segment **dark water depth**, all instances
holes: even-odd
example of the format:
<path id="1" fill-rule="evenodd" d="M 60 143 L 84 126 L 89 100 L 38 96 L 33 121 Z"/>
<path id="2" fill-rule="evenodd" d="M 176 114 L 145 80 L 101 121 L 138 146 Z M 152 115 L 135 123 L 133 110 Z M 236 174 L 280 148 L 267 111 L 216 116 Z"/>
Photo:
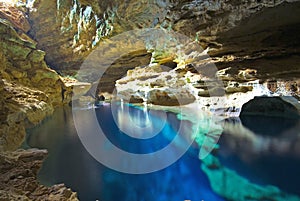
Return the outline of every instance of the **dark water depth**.
<path id="1" fill-rule="evenodd" d="M 72 112 L 71 108 L 60 108 L 41 125 L 29 131 L 27 142 L 30 147 L 35 147 L 43 149 L 48 149 L 49 155 L 44 164 L 38 176 L 40 181 L 47 185 L 51 185 L 60 183 L 64 183 L 78 193 L 80 200 L 87 201 L 91 200 L 112 201 L 180 201 L 188 200 L 197 201 L 218 201 L 224 200 L 214 193 L 211 188 L 206 175 L 202 172 L 200 167 L 201 163 L 198 157 L 198 151 L 193 148 L 186 152 L 183 157 L 174 164 L 165 169 L 152 173 L 141 175 L 126 174 L 114 171 L 102 165 L 93 158 L 88 153 L 81 143 L 77 135 L 72 116 Z M 167 123 L 164 126 L 161 133 L 150 139 L 138 140 L 126 135 L 120 131 L 114 122 L 111 112 L 110 106 L 106 105 L 96 109 L 97 118 L 102 128 L 106 135 L 112 143 L 120 148 L 133 153 L 150 153 L 161 149 L 169 144 L 176 134 L 177 129 L 180 122 L 173 113 L 168 113 Z M 130 118 L 143 118 L 140 110 L 135 108 L 130 108 Z M 160 121 L 155 116 L 149 116 L 151 121 Z M 189 122 L 185 122 L 186 129 L 192 128 Z"/>
<path id="2" fill-rule="evenodd" d="M 229 130 L 224 131 L 219 141 L 220 148 L 218 151 L 218 157 L 222 164 L 235 171 L 240 175 L 252 182 L 263 186 L 266 185 L 272 185 L 281 189 L 282 191 L 300 196 L 300 120 L 284 118 L 260 116 L 244 116 L 239 121 L 231 120 L 227 120 Z"/>

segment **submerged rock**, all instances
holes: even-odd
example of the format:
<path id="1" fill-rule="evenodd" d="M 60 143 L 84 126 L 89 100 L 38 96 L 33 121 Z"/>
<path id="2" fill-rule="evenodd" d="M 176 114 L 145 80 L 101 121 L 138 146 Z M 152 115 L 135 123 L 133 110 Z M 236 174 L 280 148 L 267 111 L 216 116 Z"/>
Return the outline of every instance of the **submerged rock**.
<path id="1" fill-rule="evenodd" d="M 177 31 L 195 39 L 196 43 L 202 45 L 212 58 L 201 54 L 201 59 L 197 60 L 195 67 L 202 70 L 198 74 L 189 67 L 178 70 L 177 65 L 186 61 L 177 55 L 170 55 L 143 44 L 141 50 L 115 60 L 106 72 L 98 87 L 103 92 L 112 92 L 116 80 L 119 95 L 130 102 L 146 102 L 163 105 L 178 105 L 191 103 L 197 100 L 205 102 L 203 106 L 223 104 L 221 96 L 231 94 L 244 94 L 252 92 L 253 87 L 239 84 L 258 79 L 295 77 L 299 76 L 299 21 L 299 3 L 293 0 L 281 1 L 264 0 L 260 1 L 163 1 L 159 0 L 149 1 L 122 0 L 104 1 L 92 0 L 64 1 L 28 0 L 28 10 L 24 12 L 1 3 L 0 10 L 0 150 L 14 150 L 21 145 L 25 136 L 25 127 L 33 126 L 52 113 L 55 106 L 70 102 L 73 91 L 72 87 L 79 85 L 75 95 L 82 96 L 90 89 L 91 84 L 85 83 L 67 85 L 54 70 L 49 69 L 47 64 L 58 71 L 73 75 L 87 57 L 103 40 L 128 30 L 154 27 Z M 0 154 L 1 170 L 1 197 L 8 200 L 22 199 L 45 200 L 75 199 L 73 193 L 62 186 L 56 186 L 51 188 L 41 187 L 36 182 L 35 174 L 44 156 L 26 152 Z M 229 199 L 238 200 L 282 200 L 286 199 L 297 200 L 294 196 L 285 194 L 272 187 L 263 188 L 249 183 L 232 172 L 225 169 L 215 160 L 203 162 L 203 168 L 210 180 L 214 190 Z M 267 115 L 299 118 L 299 110 L 292 104 L 283 99 L 273 98 L 244 105 L 241 115 Z M 157 69 L 153 72 L 146 67 L 152 61 L 170 66 L 171 70 L 167 72 Z M 128 41 L 123 41 L 121 48 L 115 44 L 109 44 L 108 49 L 115 48 L 122 52 L 129 49 Z M 193 49 L 187 46 L 180 49 L 186 55 L 193 55 Z M 216 71 L 224 69 L 219 78 L 225 83 L 215 82 Z M 147 65 L 143 70 L 136 69 L 129 72 L 125 78 L 121 79 L 129 69 Z M 293 84 L 289 89 L 299 94 L 298 86 Z M 236 95 L 233 99 L 240 103 L 245 97 Z M 241 186 L 247 190 L 234 191 L 236 184 Z M 205 98 L 212 95 L 216 96 L 209 103 Z M 88 97 L 82 101 L 90 103 L 92 98 Z M 234 183 L 228 182 L 227 177 L 233 177 Z M 217 69 L 209 68 L 216 63 Z M 155 43 L 159 42 L 158 38 L 154 38 Z M 270 91 L 275 91 L 274 87 L 270 87 Z M 26 33 L 30 35 L 36 42 L 31 39 Z M 188 66 L 192 62 L 185 62 Z M 206 76 L 210 78 L 202 80 Z M 230 67 L 230 71 L 225 71 Z"/>
<path id="2" fill-rule="evenodd" d="M 267 200 L 278 201 L 283 201 L 287 200 L 292 201 L 299 201 L 300 198 L 294 195 L 283 192 L 275 186 L 268 185 L 264 186 L 257 185 L 252 183 L 246 179 L 240 176 L 235 172 L 223 166 L 220 162 L 216 157 L 212 155 L 208 155 L 203 161 L 201 166 L 202 170 L 206 173 L 210 181 L 210 183 L 214 191 L 220 195 L 230 200 L 248 201 L 249 200 L 263 201 Z"/>

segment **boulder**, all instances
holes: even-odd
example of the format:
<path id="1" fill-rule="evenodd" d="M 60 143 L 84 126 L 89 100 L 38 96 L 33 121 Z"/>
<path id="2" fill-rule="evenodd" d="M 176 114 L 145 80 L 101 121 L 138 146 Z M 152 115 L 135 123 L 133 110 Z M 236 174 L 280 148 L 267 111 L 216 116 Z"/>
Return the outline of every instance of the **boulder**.
<path id="1" fill-rule="evenodd" d="M 177 106 L 184 105 L 192 103 L 196 100 L 194 96 L 187 90 L 173 90 L 175 91 L 169 90 L 160 90 L 154 89 L 150 91 L 149 92 L 147 102 L 150 103 L 157 105 L 168 106 Z"/>
<path id="2" fill-rule="evenodd" d="M 241 110 L 240 117 L 252 115 L 250 116 L 266 116 L 275 117 L 294 118 L 299 118 L 299 111 L 297 107 L 300 107 L 296 104 L 299 104 L 298 101 L 294 103 L 283 97 L 267 97 L 264 96 L 260 97 L 256 97 L 243 105 Z"/>

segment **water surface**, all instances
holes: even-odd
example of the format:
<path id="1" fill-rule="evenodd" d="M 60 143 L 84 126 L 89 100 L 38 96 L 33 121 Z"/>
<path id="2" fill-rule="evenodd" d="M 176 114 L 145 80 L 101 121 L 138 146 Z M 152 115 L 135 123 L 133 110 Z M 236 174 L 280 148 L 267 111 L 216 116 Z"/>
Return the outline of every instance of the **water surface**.
<path id="1" fill-rule="evenodd" d="M 219 141 L 220 148 L 218 152 L 218 157 L 222 164 L 237 172 L 240 175 L 246 178 L 253 183 L 265 186 L 266 185 L 272 185 L 277 187 L 283 191 L 292 194 L 300 195 L 300 138 L 300 123 L 299 119 L 294 119 L 260 116 L 244 116 L 240 119 L 227 119 L 225 125 L 225 129 Z"/>
<path id="2" fill-rule="evenodd" d="M 48 149 L 49 155 L 44 164 L 39 174 L 39 180 L 46 185 L 51 185 L 59 183 L 64 183 L 78 193 L 80 200 L 123 201 L 166 201 L 170 200 L 174 201 L 193 200 L 197 201 L 206 200 L 210 200 L 219 201 L 224 200 L 214 193 L 211 188 L 207 176 L 200 170 L 201 163 L 198 157 L 198 150 L 192 147 L 174 164 L 165 169 L 152 173 L 141 175 L 126 174 L 114 171 L 102 165 L 89 155 L 78 138 L 72 117 L 72 113 L 71 108 L 60 108 L 41 125 L 29 131 L 27 142 L 29 146 L 39 148 Z M 104 132 L 113 144 L 124 150 L 134 153 L 150 153 L 160 149 L 168 145 L 175 135 L 180 122 L 172 112 L 167 114 L 167 122 L 160 133 L 152 138 L 143 140 L 138 140 L 126 135 L 119 129 L 114 121 L 111 111 L 110 106 L 106 105 L 96 109 L 97 118 Z M 140 109 L 130 108 L 130 118 L 144 118 Z M 151 121 L 160 121 L 156 116 L 148 116 Z M 184 122 L 186 129 L 191 129 L 190 122 Z M 174 147 L 174 153 L 178 149 Z"/>
<path id="3" fill-rule="evenodd" d="M 40 181 L 44 184 L 49 185 L 64 183 L 78 193 L 80 200 L 123 201 L 151 201 L 155 200 L 168 201 L 181 201 L 185 200 L 200 201 L 217 201 L 225 200 L 212 191 L 208 178 L 201 169 L 201 162 L 198 158 L 199 148 L 193 144 L 190 148 L 177 162 L 165 169 L 152 173 L 140 175 L 128 174 L 117 172 L 100 164 L 86 151 L 77 134 L 74 124 L 71 107 L 59 109 L 39 126 L 29 131 L 27 142 L 29 146 L 48 150 L 49 154 L 38 176 Z M 299 120 L 279 119 L 260 117 L 228 119 L 220 123 L 224 130 L 219 141 L 219 149 L 211 153 L 226 167 L 248 180 L 253 184 L 257 184 L 263 187 L 268 185 L 272 185 L 287 193 L 300 195 L 300 176 L 299 172 L 300 166 L 300 124 Z M 192 132 L 192 123 L 188 121 L 181 121 L 172 113 L 167 113 L 166 122 L 161 119 L 163 111 L 158 111 L 150 115 L 144 110 L 131 107 L 128 113 L 118 110 L 114 119 L 112 114 L 110 105 L 103 105 L 95 109 L 97 120 L 108 139 L 116 146 L 121 149 L 132 153 L 143 154 L 151 153 L 164 148 L 174 139 L 176 135 L 180 135 L 183 143 L 187 142 Z M 129 120 L 134 122 L 141 126 L 145 126 L 149 120 L 153 123 L 153 130 L 162 125 L 161 131 L 156 136 L 151 136 L 146 133 L 135 131 L 132 136 L 124 134 L 124 128 L 128 129 Z M 170 154 L 176 153 L 182 147 L 173 145 Z M 83 119 L 82 126 L 89 126 L 89 119 Z M 142 135 L 146 135 L 145 139 L 135 139 Z M 178 133 L 180 124 L 183 128 L 183 132 Z M 216 171 L 216 179 L 220 173 Z M 236 189 L 246 191 L 248 189 Z M 226 180 L 231 179 L 219 177 Z M 234 186 L 238 185 L 232 181 Z M 227 191 L 225 185 L 223 190 Z M 86 110 L 82 110 L 83 115 Z"/>

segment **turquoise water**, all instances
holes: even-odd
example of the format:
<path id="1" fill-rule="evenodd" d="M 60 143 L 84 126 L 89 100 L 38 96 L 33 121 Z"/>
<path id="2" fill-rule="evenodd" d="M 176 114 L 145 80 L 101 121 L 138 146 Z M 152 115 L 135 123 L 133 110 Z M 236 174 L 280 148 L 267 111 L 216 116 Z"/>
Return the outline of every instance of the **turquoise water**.
<path id="1" fill-rule="evenodd" d="M 60 183 L 64 183 L 78 193 L 80 200 L 123 201 L 181 201 L 186 200 L 199 201 L 203 200 L 208 201 L 220 201 L 224 199 L 214 193 L 212 190 L 207 177 L 202 171 L 197 148 L 193 146 L 175 163 L 167 168 L 153 173 L 138 175 L 121 173 L 108 168 L 102 165 L 89 155 L 81 143 L 77 135 L 72 116 L 72 112 L 71 108 L 60 108 L 41 125 L 29 131 L 27 142 L 29 146 L 45 149 L 48 149 L 49 155 L 44 164 L 39 174 L 39 180 L 46 185 L 50 185 Z M 160 133 L 152 138 L 140 140 L 135 139 L 123 133 L 114 122 L 110 106 L 104 105 L 96 109 L 97 118 L 104 132 L 111 142 L 118 147 L 129 152 L 141 154 L 142 153 L 150 153 L 161 149 L 169 144 L 176 134 L 180 123 L 184 124 L 186 134 L 191 127 L 190 122 L 180 122 L 173 113 L 167 113 L 167 120 Z M 128 118 L 137 119 L 135 118 L 144 119 L 143 114 L 140 109 L 130 108 L 129 114 Z M 148 120 L 159 123 L 159 114 L 147 116 Z M 177 152 L 180 147 L 172 147 L 171 152 Z"/>
<path id="2" fill-rule="evenodd" d="M 233 200 L 247 200 L 251 197 L 255 200 L 282 200 L 286 201 L 293 200 L 300 200 L 296 195 L 300 196 L 300 150 L 298 145 L 300 128 L 300 122 L 295 120 L 261 117 L 248 117 L 220 120 L 214 123 L 222 126 L 223 132 L 218 142 L 219 148 L 211 153 L 207 159 L 201 162 L 198 156 L 199 151 L 197 143 L 193 143 L 186 153 L 175 163 L 166 168 L 156 172 L 140 175 L 121 173 L 104 166 L 93 158 L 84 147 L 77 134 L 75 127 L 71 107 L 57 109 L 54 114 L 37 127 L 28 131 L 27 144 L 31 147 L 35 147 L 43 149 L 48 149 L 49 153 L 38 176 L 40 181 L 44 184 L 49 185 L 64 183 L 78 193 L 80 200 L 123 201 L 181 201 L 185 200 L 198 201 L 217 201 L 226 200 L 218 195 L 223 195 Z M 179 120 L 173 112 L 156 111 L 149 114 L 148 110 L 131 107 L 127 112 L 118 109 L 114 114 L 110 105 L 102 105 L 95 109 L 96 119 L 110 142 L 120 149 L 131 153 L 142 154 L 152 153 L 167 147 L 177 134 L 182 140 L 170 149 L 170 156 L 182 149 L 181 145 L 188 142 L 192 134 L 193 125 L 190 121 Z M 134 127 L 132 135 L 125 134 L 123 129 L 130 129 L 131 125 L 129 122 L 134 122 L 142 127 L 147 126 L 147 122 L 152 122 L 153 129 L 162 128 L 156 136 L 151 136 L 146 132 L 142 132 Z M 94 109 L 84 109 L 78 108 L 77 112 L 83 116 L 81 126 L 89 127 L 92 120 L 85 114 Z M 208 135 L 201 133 L 197 138 L 198 139 Z M 144 139 L 135 139 L 142 135 L 147 137 Z M 210 158 L 216 161 L 210 164 Z M 205 125 L 199 125 L 203 130 Z M 162 120 L 165 114 L 166 119 Z"/>
<path id="3" fill-rule="evenodd" d="M 218 157 L 223 165 L 235 171 L 240 175 L 252 182 L 263 186 L 268 185 L 272 185 L 277 187 L 283 191 L 292 194 L 300 196 L 300 152 L 299 148 L 300 122 L 298 119 L 291 119 L 274 117 L 258 116 L 245 116 L 240 119 L 230 119 L 226 120 L 230 129 L 224 131 L 219 141 L 220 148 L 218 152 Z M 246 131 L 248 135 L 245 135 Z"/>

